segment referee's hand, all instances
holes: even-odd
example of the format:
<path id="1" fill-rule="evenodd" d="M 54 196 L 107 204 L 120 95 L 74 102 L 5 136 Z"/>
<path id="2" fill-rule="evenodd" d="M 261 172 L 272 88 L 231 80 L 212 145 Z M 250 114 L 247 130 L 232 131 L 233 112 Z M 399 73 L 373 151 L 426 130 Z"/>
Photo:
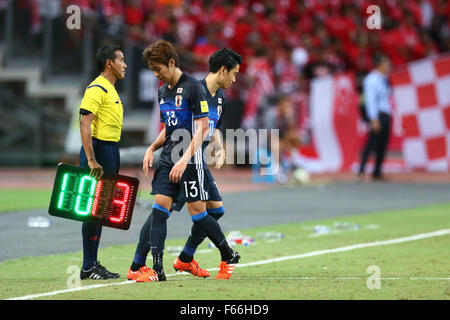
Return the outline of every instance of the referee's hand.
<path id="1" fill-rule="evenodd" d="M 102 166 L 94 159 L 88 161 L 89 168 L 91 169 L 90 174 L 91 177 L 93 177 L 97 180 L 98 180 L 103 176 L 104 172 Z"/>

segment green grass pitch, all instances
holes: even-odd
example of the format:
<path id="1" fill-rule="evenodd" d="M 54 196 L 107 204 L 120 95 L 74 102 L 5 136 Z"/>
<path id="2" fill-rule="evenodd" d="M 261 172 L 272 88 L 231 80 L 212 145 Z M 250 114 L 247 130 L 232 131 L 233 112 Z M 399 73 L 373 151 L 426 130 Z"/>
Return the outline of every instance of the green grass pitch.
<path id="1" fill-rule="evenodd" d="M 81 265 L 82 256 L 81 252 L 4 261 L 0 263 L 0 299 L 16 298 L 34 294 L 52 293 L 35 299 L 165 299 L 169 300 L 212 299 L 228 300 L 261 299 L 441 299 L 450 299 L 450 259 L 448 247 L 450 240 L 449 234 L 412 241 L 357 249 L 343 252 L 327 253 L 314 256 L 262 264 L 260 261 L 302 254 L 318 250 L 334 249 L 356 244 L 406 237 L 450 228 L 450 203 L 404 210 L 389 211 L 250 229 L 240 231 L 255 238 L 254 244 L 249 246 L 235 246 L 242 256 L 241 267 L 236 268 L 230 280 L 214 280 L 220 260 L 218 250 L 208 250 L 206 242 L 202 244 L 195 258 L 203 268 L 211 269 L 211 278 L 201 279 L 185 274 L 174 274 L 172 263 L 176 256 L 166 252 L 164 264 L 168 278 L 166 282 L 154 283 L 135 283 L 126 280 L 126 273 L 130 265 L 136 244 L 120 245 L 104 248 L 100 247 L 99 260 L 112 271 L 120 272 L 122 278 L 106 281 L 81 281 L 81 287 L 88 290 L 68 289 L 77 284 L 74 280 Z M 268 241 L 258 237 L 258 232 L 276 231 L 284 233 L 284 238 L 277 241 Z M 361 225 L 359 230 L 334 229 L 334 221 L 355 223 Z M 370 284 L 371 273 L 367 272 L 369 265 L 379 269 L 379 289 Z M 325 225 L 331 227 L 331 232 L 321 236 L 313 232 L 316 225 Z M 186 239 L 168 239 L 165 246 L 182 246 Z M 107 285 L 95 288 L 90 286 Z"/>

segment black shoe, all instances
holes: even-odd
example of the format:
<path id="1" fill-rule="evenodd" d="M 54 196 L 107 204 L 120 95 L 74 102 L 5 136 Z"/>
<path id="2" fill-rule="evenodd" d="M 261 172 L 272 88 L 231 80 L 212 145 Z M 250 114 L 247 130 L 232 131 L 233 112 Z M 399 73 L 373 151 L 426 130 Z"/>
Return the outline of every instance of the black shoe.
<path id="1" fill-rule="evenodd" d="M 99 270 L 101 270 L 107 275 L 108 279 L 115 279 L 120 277 L 120 274 L 111 272 L 106 269 L 106 267 L 102 266 L 98 260 L 96 264 L 96 265 Z"/>
<path id="2" fill-rule="evenodd" d="M 153 264 L 153 269 L 156 274 L 158 278 L 158 281 L 166 281 L 166 276 L 162 265 L 160 264 Z"/>
<path id="3" fill-rule="evenodd" d="M 159 271 L 154 269 L 155 272 L 158 278 L 158 281 L 166 281 L 166 276 L 164 270 L 162 269 Z"/>
<path id="4" fill-rule="evenodd" d="M 82 269 L 81 268 L 80 275 L 80 279 L 83 280 L 87 279 L 98 280 L 105 280 L 109 279 L 108 276 L 105 271 L 101 269 L 96 266 L 93 266 L 91 270 L 87 271 L 85 271 Z"/>
<path id="5" fill-rule="evenodd" d="M 163 253 L 158 253 L 160 254 L 153 254 L 153 269 L 158 277 L 158 281 L 166 281 L 166 276 L 163 269 Z"/>
<path id="6" fill-rule="evenodd" d="M 228 264 L 235 264 L 239 263 L 239 261 L 241 257 L 239 253 L 237 251 L 233 250 L 232 254 L 232 258 L 228 260 L 224 261 Z"/>

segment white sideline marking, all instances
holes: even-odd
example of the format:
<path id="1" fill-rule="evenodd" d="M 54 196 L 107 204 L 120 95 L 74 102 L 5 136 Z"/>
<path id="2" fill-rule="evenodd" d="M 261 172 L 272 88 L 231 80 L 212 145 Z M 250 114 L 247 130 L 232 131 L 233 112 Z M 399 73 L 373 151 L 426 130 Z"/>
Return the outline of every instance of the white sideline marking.
<path id="1" fill-rule="evenodd" d="M 442 229 L 442 230 L 405 237 L 387 240 L 381 241 L 377 241 L 346 246 L 344 247 L 332 249 L 318 250 L 307 253 L 296 255 L 277 258 L 264 260 L 243 264 L 238 264 L 237 267 L 242 267 L 265 264 L 282 261 L 305 258 L 308 257 L 321 255 L 329 253 L 343 252 L 357 249 L 370 247 L 387 245 L 406 242 L 424 239 L 427 238 L 445 235 L 450 233 L 450 229 Z"/>
<path id="2" fill-rule="evenodd" d="M 366 277 L 304 277 L 301 276 L 297 277 L 260 277 L 254 279 L 256 280 L 365 280 L 368 278 Z M 393 277 L 380 277 L 379 280 L 427 280 L 425 281 L 432 280 L 450 280 L 450 277 L 436 278 L 421 278 L 413 277 L 409 278 Z M 248 280 L 248 278 L 236 277 L 233 279 Z"/>
<path id="3" fill-rule="evenodd" d="M 450 229 L 444 229 L 431 232 L 387 240 L 356 244 L 333 249 L 318 250 L 302 254 L 264 260 L 243 264 L 237 264 L 236 267 L 245 267 L 289 260 L 298 259 L 338 252 L 343 252 L 357 249 L 401 243 L 418 240 L 450 234 Z M 9 300 L 27 300 L 50 296 L 61 294 L 81 291 L 117 285 L 122 285 L 135 283 L 135 281 L 126 280 L 126 281 L 112 283 L 100 284 L 60 290 L 37 294 L 26 295 L 24 296 L 6 299 Z M 177 273 L 175 274 L 167 274 L 166 277 L 170 277 L 179 275 L 190 274 L 188 273 Z M 433 278 L 409 278 L 410 280 L 433 279 Z M 218 270 L 218 268 L 206 269 L 212 271 Z M 435 278 L 445 280 L 449 278 Z M 307 279 L 314 279 L 313 278 L 304 278 Z"/>

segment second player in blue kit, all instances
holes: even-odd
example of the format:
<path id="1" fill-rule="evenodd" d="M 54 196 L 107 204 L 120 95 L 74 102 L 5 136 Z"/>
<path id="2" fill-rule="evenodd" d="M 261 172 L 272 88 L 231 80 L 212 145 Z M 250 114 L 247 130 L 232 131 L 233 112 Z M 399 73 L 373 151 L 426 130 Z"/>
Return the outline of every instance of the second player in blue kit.
<path id="1" fill-rule="evenodd" d="M 231 49 L 227 48 L 223 48 L 212 54 L 209 60 L 209 74 L 201 82 L 206 91 L 206 96 L 209 108 L 209 126 L 208 135 L 203 143 L 204 159 L 210 154 L 210 150 L 214 150 L 214 154 L 212 159 L 216 169 L 220 169 L 225 160 L 225 152 L 220 131 L 223 122 L 224 106 L 226 101 L 226 97 L 223 90 L 228 88 L 234 83 L 240 67 L 242 63 L 242 57 Z M 183 272 L 189 272 L 195 276 L 209 275 L 209 272 L 198 267 L 198 264 L 193 257 L 196 250 L 206 237 L 206 234 L 197 225 L 193 224 L 191 232 L 181 253 L 175 261 L 173 266 L 175 270 Z M 205 188 L 210 198 L 206 202 L 206 208 L 208 215 L 218 220 L 224 215 L 225 210 L 220 192 L 214 179 L 209 169 L 205 165 Z M 227 279 L 232 276 L 233 268 L 224 264 L 219 267 L 223 269 L 216 278 Z M 179 192 L 180 197 L 173 205 L 172 209 L 179 212 L 185 203 L 186 192 Z"/>

